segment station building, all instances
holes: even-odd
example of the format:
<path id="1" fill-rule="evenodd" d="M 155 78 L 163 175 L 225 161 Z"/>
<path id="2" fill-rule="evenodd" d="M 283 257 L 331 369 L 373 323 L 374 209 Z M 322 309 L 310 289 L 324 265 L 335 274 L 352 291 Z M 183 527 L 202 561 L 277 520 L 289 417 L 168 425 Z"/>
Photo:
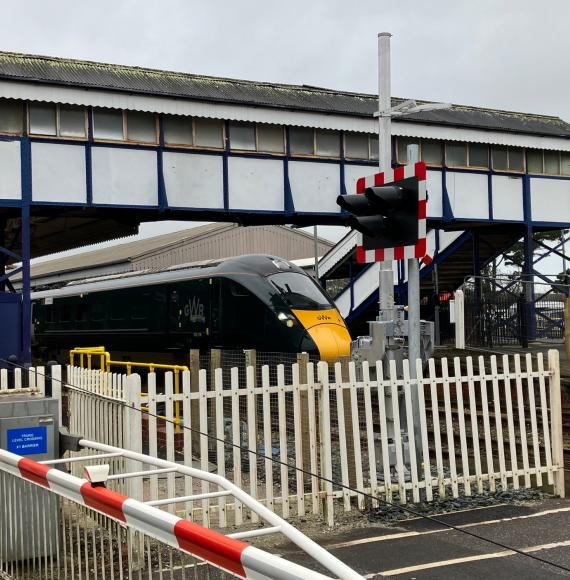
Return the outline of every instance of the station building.
<path id="1" fill-rule="evenodd" d="M 155 272 L 178 266 L 191 267 L 203 266 L 225 258 L 250 254 L 267 254 L 293 261 L 313 275 L 315 255 L 315 238 L 301 230 L 283 226 L 258 226 L 242 227 L 234 223 L 212 223 L 139 239 L 125 239 L 118 243 L 101 247 L 92 247 L 71 255 L 56 256 L 52 259 L 31 264 L 31 284 L 33 290 L 56 288 L 71 282 L 93 278 L 127 275 L 137 272 Z M 319 238 L 316 246 L 317 258 L 327 253 L 333 246 L 332 242 Z M 15 275 L 16 286 L 21 285 L 21 276 Z"/>

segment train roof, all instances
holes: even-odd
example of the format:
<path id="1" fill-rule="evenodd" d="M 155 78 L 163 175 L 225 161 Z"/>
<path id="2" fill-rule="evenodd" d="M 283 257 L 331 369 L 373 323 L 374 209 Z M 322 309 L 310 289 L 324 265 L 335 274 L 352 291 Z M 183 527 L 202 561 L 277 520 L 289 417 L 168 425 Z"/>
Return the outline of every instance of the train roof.
<path id="1" fill-rule="evenodd" d="M 146 270 L 98 277 L 71 282 L 60 288 L 41 291 L 32 293 L 32 301 L 44 298 L 53 298 L 113 290 L 175 282 L 198 278 L 213 276 L 256 275 L 264 277 L 275 273 L 287 271 L 305 274 L 303 270 L 294 264 L 277 256 L 267 255 L 246 255 L 235 257 L 176 265 L 162 270 Z"/>

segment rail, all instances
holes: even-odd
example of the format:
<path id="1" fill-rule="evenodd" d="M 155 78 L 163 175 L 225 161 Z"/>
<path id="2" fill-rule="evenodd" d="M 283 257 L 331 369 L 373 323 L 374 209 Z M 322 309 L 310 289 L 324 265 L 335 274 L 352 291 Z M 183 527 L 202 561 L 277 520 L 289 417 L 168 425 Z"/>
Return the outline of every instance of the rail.
<path id="1" fill-rule="evenodd" d="M 80 368 L 92 369 L 92 358 L 99 358 L 99 370 L 110 373 L 113 366 L 125 367 L 127 375 L 132 375 L 132 368 L 139 368 L 146 369 L 152 374 L 157 370 L 172 371 L 174 376 L 174 393 L 180 394 L 180 373 L 190 369 L 184 365 L 174 365 L 158 363 L 150 363 L 131 361 L 115 361 L 111 359 L 111 356 L 104 346 L 96 346 L 94 347 L 76 347 L 70 350 L 69 355 L 70 366 L 74 366 L 75 359 L 75 355 L 78 355 Z M 175 402 L 175 413 L 176 431 L 181 432 L 180 424 L 181 418 L 180 402 Z"/>

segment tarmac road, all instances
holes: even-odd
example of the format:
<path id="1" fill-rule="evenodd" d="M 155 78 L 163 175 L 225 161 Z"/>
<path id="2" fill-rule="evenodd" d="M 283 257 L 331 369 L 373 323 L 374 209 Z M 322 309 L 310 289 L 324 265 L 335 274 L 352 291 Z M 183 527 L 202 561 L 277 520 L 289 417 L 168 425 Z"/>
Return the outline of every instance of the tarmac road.
<path id="1" fill-rule="evenodd" d="M 570 573 L 485 541 L 479 540 L 459 531 L 450 530 L 424 519 L 415 519 L 395 524 L 356 529 L 352 531 L 329 535 L 321 543 L 330 551 L 368 579 L 391 578 L 406 580 L 417 579 L 459 580 L 479 578 L 529 580 L 570 577 Z M 457 512 L 435 517 L 466 530 L 563 566 L 570 569 L 570 500 L 549 499 L 536 503 L 521 505 L 502 505 Z M 295 546 L 288 544 L 277 549 L 283 557 L 313 567 L 311 561 L 298 552 Z"/>

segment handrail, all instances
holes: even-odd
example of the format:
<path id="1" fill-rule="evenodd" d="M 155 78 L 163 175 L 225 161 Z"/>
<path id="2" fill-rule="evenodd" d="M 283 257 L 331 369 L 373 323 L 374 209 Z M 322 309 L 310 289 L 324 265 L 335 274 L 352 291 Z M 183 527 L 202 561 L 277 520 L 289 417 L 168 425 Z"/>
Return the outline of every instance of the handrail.
<path id="1" fill-rule="evenodd" d="M 103 453 L 122 452 L 124 458 L 139 462 L 158 469 L 173 467 L 179 475 L 191 477 L 205 481 L 229 492 L 238 501 L 254 512 L 272 527 L 279 527 L 282 534 L 289 540 L 338 578 L 344 580 L 363 580 L 362 576 L 356 572 L 330 553 L 322 546 L 309 538 L 299 530 L 239 487 L 221 475 L 193 467 L 177 463 L 125 449 L 120 448 L 86 439 L 81 439 L 78 444 L 86 450 L 96 450 Z M 307 579 L 312 578 L 309 571 L 305 569 L 305 574 L 299 578 Z M 146 470 L 145 475 L 152 475 L 153 469 Z M 81 456 L 77 456 L 74 460 L 81 460 Z M 288 561 L 285 565 L 291 565 Z M 296 577 L 293 572 L 292 577 Z"/>
<path id="2" fill-rule="evenodd" d="M 285 577 L 298 580 L 330 580 L 330 577 L 252 546 L 238 539 L 207 528 L 150 505 L 108 489 L 103 485 L 96 485 L 53 467 L 0 449 L 0 470 L 44 488 L 53 493 L 119 521 L 131 530 L 136 530 L 244 579 L 265 578 L 276 580 Z M 359 574 L 239 488 L 220 476 L 215 476 L 194 468 L 187 468 L 174 463 L 87 440 L 80 440 L 79 444 L 84 448 L 98 450 L 104 447 L 107 453 L 119 453 L 127 459 L 135 459 L 143 463 L 160 467 L 170 467 L 182 474 L 201 478 L 216 484 L 264 518 L 300 548 L 341 580 L 364 580 Z M 68 462 L 83 461 L 83 456 L 68 458 Z M 152 475 L 153 470 L 143 472 L 147 476 Z M 267 533 L 268 529 L 264 528 L 259 533 Z"/>
<path id="3" fill-rule="evenodd" d="M 104 346 L 95 346 L 93 347 L 75 347 L 69 351 L 69 357 L 70 365 L 74 367 L 75 355 L 79 355 L 79 367 L 82 368 L 92 369 L 92 357 L 99 357 L 99 369 L 104 372 L 111 372 L 111 367 L 114 366 L 126 367 L 126 375 L 131 375 L 133 368 L 143 368 L 148 369 L 152 374 L 156 370 L 161 370 L 172 371 L 174 375 L 174 393 L 180 394 L 180 373 L 189 370 L 189 367 L 184 365 L 174 365 L 158 363 L 150 363 L 131 361 L 115 361 L 111 359 L 111 356 Z M 176 431 L 180 433 L 180 401 L 175 401 L 175 415 Z M 86 358 L 86 367 L 85 362 L 84 357 Z"/>

